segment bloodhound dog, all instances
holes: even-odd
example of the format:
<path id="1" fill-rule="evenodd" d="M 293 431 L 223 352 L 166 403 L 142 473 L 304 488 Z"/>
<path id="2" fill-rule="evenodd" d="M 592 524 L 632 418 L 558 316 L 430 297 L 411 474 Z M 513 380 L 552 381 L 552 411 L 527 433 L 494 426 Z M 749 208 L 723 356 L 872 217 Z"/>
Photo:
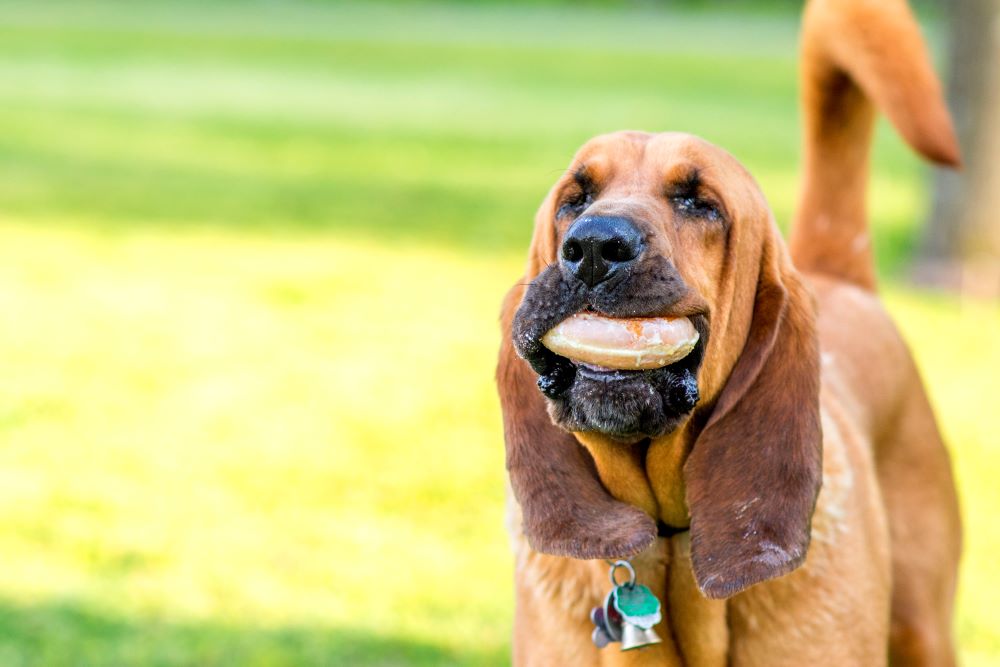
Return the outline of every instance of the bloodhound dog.
<path id="1" fill-rule="evenodd" d="M 690 134 L 622 132 L 596 137 L 581 148 L 538 210 L 525 277 L 506 296 L 497 378 L 504 421 L 516 579 L 513 658 L 517 665 L 857 666 L 954 664 L 951 619 L 962 533 L 949 460 L 912 358 L 875 294 L 875 275 L 865 213 L 868 158 L 877 104 L 913 148 L 934 163 L 959 164 L 952 125 L 917 25 L 904 0 L 810 0 L 803 19 L 802 84 L 805 144 L 802 193 L 788 248 L 754 177 L 727 152 Z M 664 367 L 629 371 L 576 363 L 543 345 L 545 332 L 579 312 L 607 318 L 688 318 L 700 336 L 689 355 Z M 589 612 L 610 590 L 607 559 L 630 558 L 638 578 L 662 600 L 661 643 L 626 652 L 592 645 Z"/>

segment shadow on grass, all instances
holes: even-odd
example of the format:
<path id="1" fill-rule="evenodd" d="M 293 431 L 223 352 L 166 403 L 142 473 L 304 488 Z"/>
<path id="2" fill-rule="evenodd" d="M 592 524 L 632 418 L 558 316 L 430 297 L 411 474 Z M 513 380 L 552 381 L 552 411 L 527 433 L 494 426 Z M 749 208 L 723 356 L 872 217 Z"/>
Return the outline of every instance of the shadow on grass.
<path id="1" fill-rule="evenodd" d="M 507 647 L 465 647 L 457 649 L 415 639 L 374 633 L 364 630 L 305 625 L 282 625 L 227 622 L 214 619 L 182 622 L 158 617 L 122 617 L 73 600 L 24 606 L 0 601 L 0 663 L 6 667 L 125 665 L 173 666 L 188 665 L 210 666 L 237 665 L 241 667 L 299 665 L 375 666 L 418 665 L 500 665 L 510 663 Z"/>

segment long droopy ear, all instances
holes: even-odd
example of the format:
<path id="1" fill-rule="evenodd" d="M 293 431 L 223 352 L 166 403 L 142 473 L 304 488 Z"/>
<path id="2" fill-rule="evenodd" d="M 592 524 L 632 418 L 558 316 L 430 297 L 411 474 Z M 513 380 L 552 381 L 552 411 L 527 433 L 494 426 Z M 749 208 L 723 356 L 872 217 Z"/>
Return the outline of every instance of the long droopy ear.
<path id="1" fill-rule="evenodd" d="M 699 587 L 710 598 L 726 598 L 762 581 L 788 573 L 804 562 L 810 539 L 810 525 L 822 477 L 822 444 L 819 410 L 819 357 L 813 302 L 791 264 L 775 230 L 765 242 L 749 333 L 741 354 L 684 467 L 688 501 L 691 516 L 692 564 Z"/>
<path id="2" fill-rule="evenodd" d="M 536 378 L 527 363 L 516 354 L 511 341 L 511 323 L 524 291 L 524 286 L 517 286 L 505 298 L 502 316 L 502 340 L 497 372 L 497 380 L 503 415 L 507 463 L 512 489 L 522 511 L 522 529 L 532 548 L 539 552 L 582 559 L 631 557 L 648 547 L 657 536 L 654 521 L 639 508 L 614 500 L 601 484 L 589 454 L 572 435 L 553 424 L 546 410 L 544 399 L 536 385 Z"/>

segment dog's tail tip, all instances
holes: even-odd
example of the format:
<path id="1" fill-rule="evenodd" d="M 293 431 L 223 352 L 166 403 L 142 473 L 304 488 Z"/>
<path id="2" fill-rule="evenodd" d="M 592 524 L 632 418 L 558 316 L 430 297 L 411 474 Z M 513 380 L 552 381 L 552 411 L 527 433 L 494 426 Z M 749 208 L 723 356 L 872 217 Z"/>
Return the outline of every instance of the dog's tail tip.
<path id="1" fill-rule="evenodd" d="M 952 120 L 941 96 L 928 94 L 922 104 L 908 103 L 901 108 L 894 107 L 891 101 L 882 106 L 887 116 L 904 140 L 913 150 L 930 162 L 939 166 L 960 169 L 962 162 L 961 153 Z"/>
<path id="2" fill-rule="evenodd" d="M 863 90 L 885 114 L 909 146 L 919 154 L 931 162 L 941 166 L 958 168 L 961 164 L 961 153 L 952 118 L 945 101 L 941 87 L 923 43 L 916 22 L 910 17 L 910 26 L 905 38 L 908 48 L 895 49 L 883 48 L 871 55 L 870 72 L 859 71 L 856 75 Z M 878 62 L 879 55 L 886 62 Z"/>
<path id="3" fill-rule="evenodd" d="M 934 114 L 938 118 L 932 119 L 923 126 L 906 133 L 901 127 L 900 130 L 909 145 L 929 161 L 939 166 L 961 169 L 962 165 L 962 158 L 956 134 L 950 116 L 946 111 Z"/>

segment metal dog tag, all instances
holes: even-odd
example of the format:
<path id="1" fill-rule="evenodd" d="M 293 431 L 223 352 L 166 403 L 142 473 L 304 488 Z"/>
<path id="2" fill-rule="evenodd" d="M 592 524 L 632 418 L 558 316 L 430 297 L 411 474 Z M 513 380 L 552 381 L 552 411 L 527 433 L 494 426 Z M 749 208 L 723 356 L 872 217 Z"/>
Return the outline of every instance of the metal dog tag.
<path id="1" fill-rule="evenodd" d="M 648 588 L 635 582 L 635 571 L 627 561 L 616 561 L 611 567 L 609 574 L 613 587 L 605 599 L 603 605 L 592 609 L 590 617 L 595 626 L 592 636 L 593 643 L 600 649 L 613 642 L 621 642 L 621 650 L 626 651 L 661 642 L 652 627 L 662 619 L 660 602 Z M 619 584 L 615 578 L 615 573 L 618 568 L 625 568 L 629 574 L 628 582 Z"/>

